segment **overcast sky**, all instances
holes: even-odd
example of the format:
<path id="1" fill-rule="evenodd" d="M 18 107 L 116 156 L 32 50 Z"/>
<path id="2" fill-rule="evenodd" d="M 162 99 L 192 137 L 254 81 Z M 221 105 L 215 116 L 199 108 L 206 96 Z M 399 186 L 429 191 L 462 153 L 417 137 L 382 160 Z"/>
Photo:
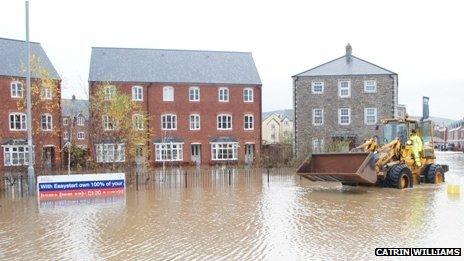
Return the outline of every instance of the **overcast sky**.
<path id="1" fill-rule="evenodd" d="M 349 42 L 353 47 L 353 54 L 399 74 L 399 102 L 407 105 L 408 114 L 421 115 L 421 96 L 431 96 L 430 105 L 431 115 L 456 119 L 464 117 L 464 18 L 462 1 L 376 1 L 368 0 L 314 1 L 263 1 L 241 0 L 228 1 L 178 0 L 160 1 L 146 0 L 31 0 L 31 40 L 41 42 L 51 60 L 63 78 L 63 97 L 69 97 L 73 94 L 85 99 L 91 46 L 97 46 L 238 51 L 252 51 L 263 83 L 263 111 L 292 108 L 292 75 L 343 55 L 345 45 Z M 0 0 L 0 37 L 20 39 L 25 39 L 24 0 Z"/>

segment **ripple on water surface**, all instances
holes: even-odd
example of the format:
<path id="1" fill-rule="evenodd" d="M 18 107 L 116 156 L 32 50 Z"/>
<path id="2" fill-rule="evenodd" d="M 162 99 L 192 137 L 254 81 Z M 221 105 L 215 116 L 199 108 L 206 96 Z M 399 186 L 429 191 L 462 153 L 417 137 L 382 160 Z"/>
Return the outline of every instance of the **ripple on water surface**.
<path id="1" fill-rule="evenodd" d="M 230 178 L 220 174 L 203 174 L 190 177 L 186 185 L 170 185 L 169 181 L 182 182 L 182 175 L 170 179 L 153 181 L 160 185 L 138 190 L 129 189 L 124 197 L 108 198 L 75 201 L 38 203 L 36 198 L 18 197 L 3 193 L 0 197 L 0 260 L 11 259 L 113 259 L 206 259 L 210 260 L 251 259 L 297 260 L 306 259 L 334 259 L 347 256 L 356 259 L 373 259 L 373 250 L 378 247 L 463 247 L 464 206 L 462 198 L 449 196 L 446 192 L 446 186 L 421 185 L 411 189 L 402 190 L 359 187 L 344 187 L 336 183 L 313 183 L 295 176 L 293 171 L 285 171 L 270 175 L 269 182 L 264 172 L 257 170 L 252 172 L 238 171 Z M 453 154 L 439 153 L 439 161 L 450 165 L 447 182 L 464 185 L 464 154 Z"/>

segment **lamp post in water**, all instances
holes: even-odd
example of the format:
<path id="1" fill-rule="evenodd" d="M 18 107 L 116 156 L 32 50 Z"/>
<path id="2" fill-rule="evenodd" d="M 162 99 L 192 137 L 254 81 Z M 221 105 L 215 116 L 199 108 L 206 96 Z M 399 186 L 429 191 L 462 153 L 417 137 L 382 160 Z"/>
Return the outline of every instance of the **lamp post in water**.
<path id="1" fill-rule="evenodd" d="M 28 176 L 30 183 L 30 187 L 34 188 L 35 179 L 34 162 L 33 151 L 32 128 L 32 118 L 31 109 L 32 105 L 31 96 L 31 67 L 30 60 L 31 56 L 30 51 L 29 28 L 29 1 L 25 1 L 26 15 L 26 37 L 27 59 L 27 68 L 26 81 L 27 103 L 27 124 L 28 146 Z"/>

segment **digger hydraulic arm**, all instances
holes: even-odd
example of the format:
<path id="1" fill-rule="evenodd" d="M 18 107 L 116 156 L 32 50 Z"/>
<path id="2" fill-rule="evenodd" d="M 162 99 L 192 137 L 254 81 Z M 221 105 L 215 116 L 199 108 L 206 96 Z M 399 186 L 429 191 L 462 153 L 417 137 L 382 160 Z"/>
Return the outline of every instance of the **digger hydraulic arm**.
<path id="1" fill-rule="evenodd" d="M 365 141 L 365 142 L 357 147 L 353 148 L 351 151 L 351 152 L 362 151 L 369 152 L 373 152 L 377 151 L 379 147 L 378 146 L 377 139 L 375 138 L 371 138 L 366 140 Z"/>
<path id="2" fill-rule="evenodd" d="M 378 149 L 377 154 L 378 152 L 378 159 L 376 162 L 376 172 L 379 173 L 383 168 L 383 167 L 389 163 L 398 161 L 399 160 L 401 151 L 401 143 L 398 137 L 392 141 L 384 145 Z"/>

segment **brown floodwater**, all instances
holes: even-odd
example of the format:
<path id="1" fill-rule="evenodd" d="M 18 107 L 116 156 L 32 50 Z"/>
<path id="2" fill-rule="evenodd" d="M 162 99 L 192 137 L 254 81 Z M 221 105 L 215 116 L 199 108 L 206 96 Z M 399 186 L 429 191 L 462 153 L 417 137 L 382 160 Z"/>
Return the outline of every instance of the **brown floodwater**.
<path id="1" fill-rule="evenodd" d="M 314 183 L 297 177 L 292 170 L 272 171 L 268 178 L 265 170 L 234 170 L 230 175 L 224 170 L 213 170 L 195 174 L 191 172 L 186 175 L 182 172 L 156 176 L 137 188 L 133 181 L 123 197 L 119 197 L 78 200 L 38 202 L 36 197 L 21 196 L 17 189 L 3 191 L 0 195 L 0 260 L 16 259 L 21 260 L 56 260 L 69 259 L 86 260 L 105 259 L 116 260 L 151 259 L 188 260 L 192 259 L 213 260 L 254 260 L 258 259 L 275 260 L 341 259 L 375 259 L 374 252 L 375 247 L 464 247 L 464 196 L 447 194 L 447 184 L 460 184 L 462 193 L 464 182 L 464 154 L 450 153 L 439 153 L 439 163 L 450 164 L 450 172 L 446 175 L 447 183 L 439 186 L 423 185 L 404 190 L 358 187 L 344 187 L 336 183 Z"/>

